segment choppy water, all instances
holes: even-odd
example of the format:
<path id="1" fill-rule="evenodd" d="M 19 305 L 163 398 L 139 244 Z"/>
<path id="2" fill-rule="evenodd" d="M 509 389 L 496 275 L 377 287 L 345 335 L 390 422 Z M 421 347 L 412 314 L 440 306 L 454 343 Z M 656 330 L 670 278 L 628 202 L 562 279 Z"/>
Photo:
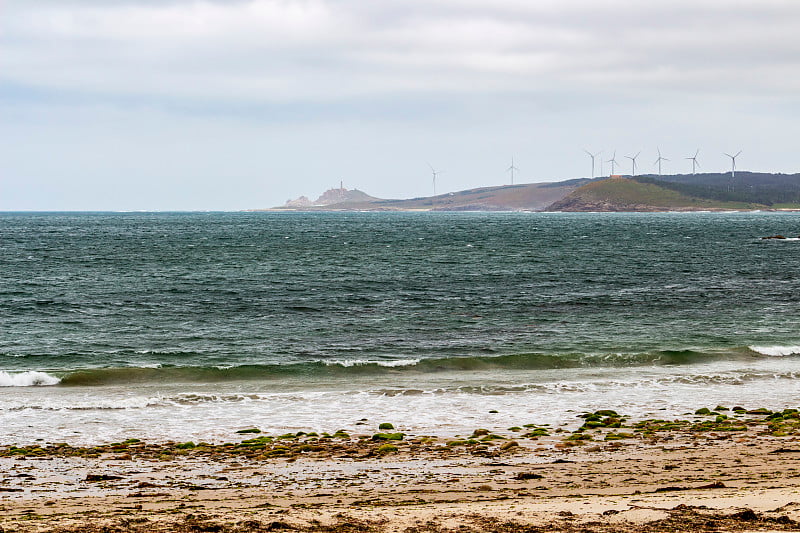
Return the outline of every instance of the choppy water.
<path id="1" fill-rule="evenodd" d="M 0 214 L 0 442 L 24 442 L 33 438 L 80 441 L 111 440 L 123 437 L 228 439 L 233 430 L 255 424 L 269 430 L 353 428 L 362 417 L 370 424 L 389 419 L 412 431 L 438 434 L 530 422 L 561 423 L 567 412 L 601 405 L 641 413 L 662 409 L 676 413 L 707 402 L 800 404 L 800 323 L 798 282 L 800 241 L 763 241 L 759 237 L 779 233 L 795 237 L 800 231 L 800 213 L 665 214 L 427 213 L 278 214 L 258 213 L 147 214 Z"/>

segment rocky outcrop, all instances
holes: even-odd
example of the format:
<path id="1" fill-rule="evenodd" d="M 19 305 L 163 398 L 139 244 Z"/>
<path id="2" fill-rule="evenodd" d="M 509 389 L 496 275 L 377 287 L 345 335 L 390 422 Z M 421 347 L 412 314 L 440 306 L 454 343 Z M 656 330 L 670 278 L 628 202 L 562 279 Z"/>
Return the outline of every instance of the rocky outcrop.
<path id="1" fill-rule="evenodd" d="M 606 200 L 588 200 L 578 196 L 568 196 L 550 205 L 545 211 L 585 212 L 650 212 L 667 211 L 667 208 L 653 206 L 642 204 L 627 204 L 617 203 Z"/>
<path id="2" fill-rule="evenodd" d="M 297 208 L 308 207 L 313 205 L 311 201 L 305 196 L 301 196 L 294 200 L 289 200 L 285 203 L 284 207 Z"/>

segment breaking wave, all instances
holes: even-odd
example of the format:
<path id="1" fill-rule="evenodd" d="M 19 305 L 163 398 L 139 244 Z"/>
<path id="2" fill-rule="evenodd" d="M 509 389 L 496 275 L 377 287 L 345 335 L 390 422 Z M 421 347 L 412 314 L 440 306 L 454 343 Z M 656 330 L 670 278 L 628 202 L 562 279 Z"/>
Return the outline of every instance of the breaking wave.
<path id="1" fill-rule="evenodd" d="M 28 371 L 16 373 L 11 373 L 0 370 L 0 387 L 19 387 L 42 386 L 56 385 L 61 381 L 59 378 L 43 372 L 35 371 Z"/>

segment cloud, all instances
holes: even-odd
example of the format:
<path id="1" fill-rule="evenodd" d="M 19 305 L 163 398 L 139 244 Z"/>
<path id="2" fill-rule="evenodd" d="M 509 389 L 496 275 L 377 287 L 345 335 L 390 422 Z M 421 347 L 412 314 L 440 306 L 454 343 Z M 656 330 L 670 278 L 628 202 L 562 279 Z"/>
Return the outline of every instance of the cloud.
<path id="1" fill-rule="evenodd" d="M 734 3 L 714 0 L 685 1 L 494 1 L 449 0 L 433 3 L 414 0 L 400 3 L 353 0 L 256 0 L 252 1 L 76 2 L 10 2 L 1 40 L 4 52 L 0 58 L 2 81 L 25 86 L 117 96 L 181 98 L 203 101 L 260 102 L 329 101 L 398 95 L 566 90 L 616 91 L 620 90 L 744 92 L 773 91 L 780 94 L 800 87 L 800 40 L 796 36 L 800 5 L 792 1 L 747 0 Z"/>

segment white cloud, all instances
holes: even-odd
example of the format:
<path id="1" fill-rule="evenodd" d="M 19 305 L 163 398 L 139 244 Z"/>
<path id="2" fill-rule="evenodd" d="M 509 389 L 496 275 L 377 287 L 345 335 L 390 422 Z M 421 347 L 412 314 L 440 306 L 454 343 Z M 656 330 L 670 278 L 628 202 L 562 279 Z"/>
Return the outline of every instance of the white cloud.
<path id="1" fill-rule="evenodd" d="M 596 89 L 616 90 L 621 83 L 649 90 L 688 87 L 723 91 L 780 90 L 800 85 L 800 68 L 791 74 L 800 56 L 800 40 L 796 37 L 800 8 L 797 2 L 749 0 L 733 3 L 713 0 L 577 2 L 469 1 L 381 3 L 352 0 L 259 0 L 231 2 L 56 2 L 48 3 L 10 2 L 2 40 L 0 71 L 4 80 L 22 85 L 99 93 L 263 102 L 330 100 L 402 92 L 477 92 L 573 88 L 580 83 L 593 83 Z M 738 87 L 723 86 L 716 81 L 737 81 Z M 754 69 L 760 76 L 746 75 Z"/>

